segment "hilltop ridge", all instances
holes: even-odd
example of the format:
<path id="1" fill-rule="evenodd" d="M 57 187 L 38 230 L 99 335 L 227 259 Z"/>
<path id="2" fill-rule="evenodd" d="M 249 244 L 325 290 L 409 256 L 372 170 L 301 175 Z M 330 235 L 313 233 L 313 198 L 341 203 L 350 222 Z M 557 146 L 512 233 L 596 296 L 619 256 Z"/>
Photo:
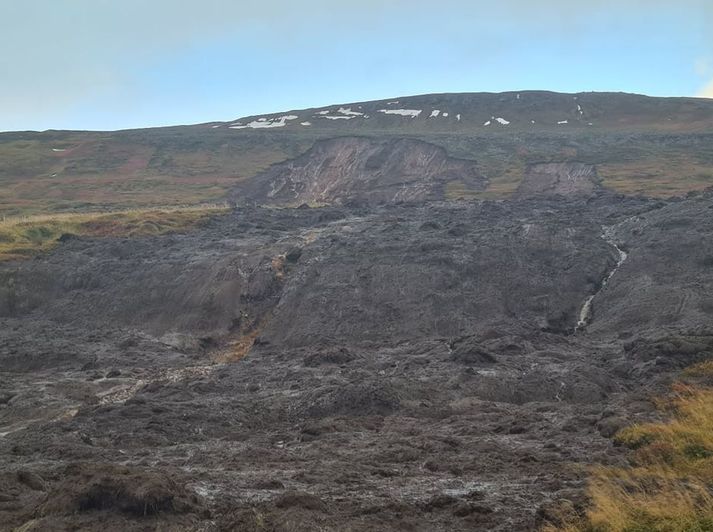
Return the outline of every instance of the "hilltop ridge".
<path id="1" fill-rule="evenodd" d="M 694 98 L 659 98 L 620 93 L 590 93 L 564 94 L 541 91 L 499 93 L 432 94 L 251 116 L 234 120 L 186 126 L 106 132 L 49 131 L 0 133 L 0 216 L 75 211 L 94 211 L 191 204 L 221 200 L 271 167 L 305 155 L 317 142 L 346 136 L 367 138 L 377 142 L 406 138 L 425 142 L 446 150 L 449 157 L 477 162 L 477 172 L 487 179 L 487 187 L 472 187 L 455 178 L 442 184 L 445 199 L 505 198 L 517 193 L 529 165 L 545 163 L 587 164 L 595 167 L 602 186 L 620 193 L 667 197 L 713 186 L 713 100 Z"/>

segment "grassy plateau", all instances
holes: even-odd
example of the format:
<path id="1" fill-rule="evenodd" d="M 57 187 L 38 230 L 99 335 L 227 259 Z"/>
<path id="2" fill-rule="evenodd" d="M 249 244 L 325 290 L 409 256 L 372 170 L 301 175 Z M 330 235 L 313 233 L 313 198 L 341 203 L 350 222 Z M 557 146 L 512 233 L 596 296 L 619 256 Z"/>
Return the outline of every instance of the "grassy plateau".
<path id="1" fill-rule="evenodd" d="M 211 217 L 227 211 L 227 207 L 216 205 L 146 210 L 131 210 L 108 213 L 92 213 L 45 215 L 27 217 L 7 218 L 0 222 L 0 261 L 4 261 L 30 258 L 55 246 L 62 240 L 76 236 L 101 237 L 130 237 L 154 235 L 186 231 L 199 225 Z"/>

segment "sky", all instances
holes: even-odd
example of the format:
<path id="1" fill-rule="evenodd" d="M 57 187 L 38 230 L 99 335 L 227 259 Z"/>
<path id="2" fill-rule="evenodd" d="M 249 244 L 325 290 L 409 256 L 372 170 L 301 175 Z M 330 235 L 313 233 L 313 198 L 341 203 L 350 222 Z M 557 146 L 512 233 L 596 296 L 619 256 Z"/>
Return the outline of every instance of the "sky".
<path id="1" fill-rule="evenodd" d="M 593 91 L 623 91 L 659 96 L 713 96 L 713 0 L 497 0 L 259 0 L 0 0 L 0 131 L 60 129 L 108 130 L 231 120 L 242 116 L 433 92 L 468 92 L 542 89 L 566 92 Z"/>

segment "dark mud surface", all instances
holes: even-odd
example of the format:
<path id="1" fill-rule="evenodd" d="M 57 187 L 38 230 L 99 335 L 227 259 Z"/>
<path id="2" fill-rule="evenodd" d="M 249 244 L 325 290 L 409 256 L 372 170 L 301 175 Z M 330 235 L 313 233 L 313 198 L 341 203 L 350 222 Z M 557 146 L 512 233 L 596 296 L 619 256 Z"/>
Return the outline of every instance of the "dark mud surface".
<path id="1" fill-rule="evenodd" d="M 622 464 L 625 454 L 609 437 L 624 424 L 656 416 L 651 397 L 662 392 L 679 369 L 712 353 L 713 338 L 713 196 L 663 202 L 598 193 L 588 199 L 558 197 L 501 202 L 283 209 L 241 208 L 190 234 L 136 239 L 73 239 L 35 260 L 0 267 L 0 530 L 134 530 L 536 530 L 553 502 L 564 499 L 581 506 L 588 463 Z M 574 333 L 583 303 L 594 294 L 588 325 Z M 603 237 L 604 228 L 628 257 L 620 266 L 618 249 Z"/>

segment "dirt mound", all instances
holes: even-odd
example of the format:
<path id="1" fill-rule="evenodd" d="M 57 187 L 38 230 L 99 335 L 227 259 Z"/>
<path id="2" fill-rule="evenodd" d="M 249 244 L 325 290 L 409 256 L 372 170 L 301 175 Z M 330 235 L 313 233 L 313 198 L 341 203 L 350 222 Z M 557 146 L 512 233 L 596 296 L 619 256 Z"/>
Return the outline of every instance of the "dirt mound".
<path id="1" fill-rule="evenodd" d="M 308 398 L 303 407 L 304 413 L 311 417 L 324 417 L 342 415 L 358 416 L 375 415 L 386 415 L 394 412 L 400 407 L 400 400 L 399 395 L 391 384 L 384 382 L 377 381 L 318 390 L 313 397 Z"/>
<path id="2" fill-rule="evenodd" d="M 410 202 L 444 198 L 444 187 L 447 182 L 457 180 L 472 190 L 483 190 L 488 180 L 479 172 L 476 162 L 450 157 L 444 148 L 426 142 L 410 139 L 379 140 L 356 137 L 343 137 L 318 142 L 307 152 L 298 158 L 275 165 L 239 187 L 233 195 L 234 201 L 243 202 L 246 198 L 261 204 L 296 205 L 307 203 L 325 204 L 357 202 L 376 203 Z"/>
<path id="3" fill-rule="evenodd" d="M 638 339 L 623 346 L 629 358 L 645 362 L 650 362 L 656 365 L 674 368 L 684 368 L 698 362 L 709 359 L 713 356 L 713 335 L 686 336 L 682 335 L 668 336 L 656 339 Z"/>
<path id="4" fill-rule="evenodd" d="M 126 467 L 103 464 L 82 464 L 68 467 L 64 472 L 62 480 L 55 484 L 48 496 L 47 501 L 39 508 L 39 513 L 44 516 L 100 511 L 118 513 L 137 518 L 152 516 L 159 514 L 171 514 L 194 513 L 199 511 L 199 501 L 196 495 L 190 493 L 175 479 L 166 476 L 165 472 L 157 473 L 145 468 Z"/>
<path id="5" fill-rule="evenodd" d="M 468 365 L 481 364 L 491 364 L 497 361 L 496 355 L 481 346 L 477 339 L 473 338 L 462 338 L 451 341 L 449 345 L 451 352 L 450 357 L 453 361 Z"/>
<path id="6" fill-rule="evenodd" d="M 326 364 L 342 365 L 353 361 L 357 357 L 344 347 L 326 351 L 318 351 L 305 356 L 304 361 L 305 366 L 310 367 L 314 367 Z"/>

